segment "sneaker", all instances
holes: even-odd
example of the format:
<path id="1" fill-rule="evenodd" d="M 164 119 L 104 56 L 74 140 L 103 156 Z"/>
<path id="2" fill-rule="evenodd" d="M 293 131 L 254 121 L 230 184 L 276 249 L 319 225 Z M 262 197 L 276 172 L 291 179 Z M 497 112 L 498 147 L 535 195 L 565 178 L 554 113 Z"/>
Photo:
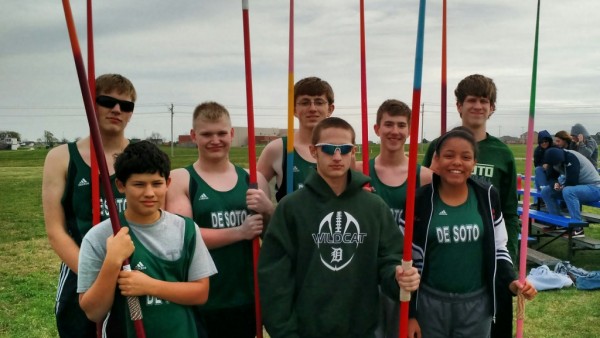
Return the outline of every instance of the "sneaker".
<path id="1" fill-rule="evenodd" d="M 584 230 L 581 228 L 577 229 L 574 229 L 573 232 L 572 237 L 585 237 Z"/>
<path id="2" fill-rule="evenodd" d="M 581 228 L 574 228 L 572 234 L 572 238 L 578 238 L 585 237 L 584 230 Z M 562 235 L 563 237 L 568 238 L 568 233 L 566 233 Z"/>

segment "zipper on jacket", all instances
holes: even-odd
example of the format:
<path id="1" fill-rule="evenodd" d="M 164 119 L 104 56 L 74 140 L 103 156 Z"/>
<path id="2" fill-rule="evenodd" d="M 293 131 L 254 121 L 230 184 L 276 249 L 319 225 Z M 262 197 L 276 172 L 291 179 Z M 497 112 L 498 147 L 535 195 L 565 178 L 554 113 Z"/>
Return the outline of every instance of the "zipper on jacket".
<path id="1" fill-rule="evenodd" d="M 426 233 L 428 233 L 431 222 L 432 216 L 433 215 L 434 203 L 435 187 L 432 183 L 432 191 L 430 199 L 431 206 L 430 209 L 429 221 L 428 219 L 427 229 Z M 421 276 L 422 278 L 422 274 L 425 269 L 426 250 L 428 242 L 428 239 L 426 235 L 424 245 L 422 249 L 423 251 L 423 262 L 421 272 Z M 418 289 L 417 289 L 416 293 L 415 310 L 418 310 L 418 301 L 420 293 Z M 413 223 L 413 228 L 414 226 L 414 221 Z"/>
<path id="2" fill-rule="evenodd" d="M 488 206 L 490 213 L 492 224 L 492 237 L 494 245 L 494 262 L 493 285 L 492 289 L 493 295 L 493 318 L 492 316 L 493 323 L 495 323 L 497 307 L 496 292 L 496 284 L 497 264 L 495 240 L 494 221 L 495 221 L 492 213 L 491 198 L 491 193 L 492 185 L 488 189 Z"/>

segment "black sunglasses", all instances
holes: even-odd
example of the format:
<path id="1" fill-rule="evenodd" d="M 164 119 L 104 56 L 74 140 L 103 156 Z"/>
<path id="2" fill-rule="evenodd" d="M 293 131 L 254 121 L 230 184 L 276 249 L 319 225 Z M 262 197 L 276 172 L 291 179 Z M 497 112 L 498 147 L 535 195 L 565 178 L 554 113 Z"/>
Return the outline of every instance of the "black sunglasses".
<path id="1" fill-rule="evenodd" d="M 103 107 L 112 109 L 113 108 L 114 108 L 116 104 L 119 104 L 120 108 L 123 112 L 133 112 L 134 108 L 134 102 L 122 100 L 117 99 L 110 96 L 101 95 L 96 98 L 96 103 Z"/>
<path id="2" fill-rule="evenodd" d="M 320 147 L 323 152 L 327 154 L 333 156 L 337 150 L 338 151 L 339 151 L 341 155 L 343 155 L 347 154 L 353 150 L 351 149 L 355 149 L 353 144 L 342 144 L 340 145 L 324 143 L 319 143 L 314 146 L 319 147 Z"/>

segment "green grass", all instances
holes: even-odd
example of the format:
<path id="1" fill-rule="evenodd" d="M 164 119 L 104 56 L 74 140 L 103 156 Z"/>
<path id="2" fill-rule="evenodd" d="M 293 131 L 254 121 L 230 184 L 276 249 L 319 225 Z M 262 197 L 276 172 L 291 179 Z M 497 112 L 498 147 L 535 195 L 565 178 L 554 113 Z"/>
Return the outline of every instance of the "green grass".
<path id="1" fill-rule="evenodd" d="M 45 233 L 41 203 L 41 181 L 43 162 L 48 150 L 38 149 L 30 151 L 0 151 L 0 233 L 0 309 L 0 337 L 56 337 L 56 332 L 53 311 L 57 280 L 59 260 L 48 244 Z M 526 306 L 525 337 L 600 337 L 600 327 L 597 323 L 600 316 L 600 292 L 585 292 L 572 289 L 541 292 L 537 298 Z M 572 259 L 574 265 L 590 270 L 600 270 L 600 251 L 580 251 Z M 173 168 L 186 166 L 197 159 L 196 148 L 175 148 L 172 163 Z M 545 248 L 544 252 L 562 259 L 566 259 L 566 242 L 558 241 Z M 247 148 L 232 149 L 230 157 L 234 163 L 247 167 Z M 595 224 L 585 231 L 587 236 L 600 238 L 600 225 Z M 525 147 L 521 145 L 511 146 L 516 158 L 525 158 Z M 524 160 L 517 160 L 517 171 L 523 172 Z M 371 157 L 378 153 L 378 147 L 371 147 Z M 170 147 L 163 147 L 166 153 L 171 154 Z M 258 154 L 263 149 L 256 149 Z"/>

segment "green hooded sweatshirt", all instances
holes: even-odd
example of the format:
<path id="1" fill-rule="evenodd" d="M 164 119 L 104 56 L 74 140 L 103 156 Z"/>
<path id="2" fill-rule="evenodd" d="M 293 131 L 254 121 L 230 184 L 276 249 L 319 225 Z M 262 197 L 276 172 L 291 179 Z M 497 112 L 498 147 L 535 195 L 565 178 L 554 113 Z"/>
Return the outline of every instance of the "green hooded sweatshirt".
<path id="1" fill-rule="evenodd" d="M 378 285 L 393 299 L 398 299 L 399 288 L 395 280 L 395 267 L 401 264 L 403 243 L 403 236 L 395 222 L 386 203 L 378 196 L 361 188 L 371 179 L 357 172 L 349 171 L 348 184 L 344 192 L 337 196 L 320 175 L 315 172 L 308 177 L 304 187 L 285 197 L 278 205 L 264 238 L 259 260 L 259 283 L 264 325 L 272 338 L 307 337 L 373 337 L 373 332 L 377 324 L 379 312 Z"/>

